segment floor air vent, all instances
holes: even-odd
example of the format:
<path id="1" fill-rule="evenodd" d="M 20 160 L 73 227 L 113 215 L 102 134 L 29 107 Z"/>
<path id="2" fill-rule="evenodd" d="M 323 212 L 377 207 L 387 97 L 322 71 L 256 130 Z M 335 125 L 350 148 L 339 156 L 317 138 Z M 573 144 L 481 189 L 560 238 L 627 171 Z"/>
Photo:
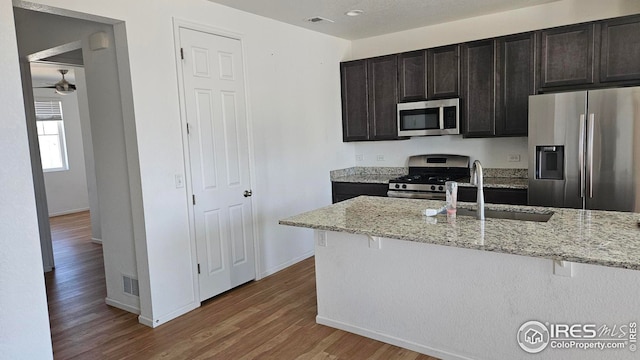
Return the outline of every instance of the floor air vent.
<path id="1" fill-rule="evenodd" d="M 135 296 L 139 296 L 139 287 L 138 280 L 134 278 L 124 275 L 123 276 L 123 289 L 124 293 Z"/>

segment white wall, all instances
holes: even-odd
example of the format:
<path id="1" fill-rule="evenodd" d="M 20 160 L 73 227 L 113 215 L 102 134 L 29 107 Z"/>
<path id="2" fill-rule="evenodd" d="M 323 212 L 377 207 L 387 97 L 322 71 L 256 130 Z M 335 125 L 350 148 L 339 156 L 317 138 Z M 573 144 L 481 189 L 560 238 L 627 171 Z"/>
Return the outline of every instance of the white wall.
<path id="1" fill-rule="evenodd" d="M 341 142 L 339 64 L 349 49 L 349 42 L 238 11 L 203 0 L 192 0 L 177 2 L 131 1 L 119 0 L 110 2 L 59 0 L 43 0 L 38 3 L 123 20 L 126 29 L 135 112 L 135 129 L 139 155 L 144 211 L 144 250 L 148 252 L 148 279 L 139 273 L 141 284 L 146 280 L 150 287 L 149 311 L 144 320 L 158 325 L 197 306 L 193 285 L 195 263 L 191 256 L 187 213 L 189 196 L 184 189 L 175 189 L 174 174 L 185 174 L 185 165 L 181 132 L 172 18 L 188 20 L 242 34 L 245 53 L 249 115 L 254 159 L 254 206 L 257 212 L 258 233 L 256 237 L 261 250 L 259 274 L 270 274 L 313 253 L 312 234 L 308 231 L 278 225 L 277 220 L 295 213 L 329 204 L 331 200 L 328 171 L 353 165 L 353 145 Z M 129 267 L 129 256 L 118 260 Z M 103 239 L 108 236 L 103 221 Z M 86 66 L 88 83 L 91 76 Z M 96 165 L 100 161 L 96 150 Z"/>
<path id="2" fill-rule="evenodd" d="M 563 0 L 542 5 L 488 15 L 358 40 L 352 41 L 352 51 L 345 60 L 364 58 L 469 41 L 588 21 L 640 13 L 640 1 L 632 0 Z M 476 159 L 480 159 L 485 167 L 506 168 L 527 168 L 527 138 L 499 139 L 462 139 L 456 136 L 414 138 L 408 141 L 364 143 L 355 143 L 355 153 L 363 155 L 364 160 L 355 164 L 362 166 L 404 166 L 408 155 L 442 152 L 469 155 Z M 507 154 L 520 154 L 520 162 L 506 162 Z M 384 155 L 385 161 L 377 161 L 377 155 Z"/>
<path id="3" fill-rule="evenodd" d="M 89 209 L 89 205 L 81 125 L 78 107 L 78 100 L 76 92 L 68 95 L 59 95 L 52 89 L 34 88 L 34 98 L 39 99 L 56 99 L 62 102 L 65 136 L 69 169 L 64 171 L 45 172 L 44 175 L 49 213 L 49 216 L 54 216 L 81 211 Z"/>
<path id="4" fill-rule="evenodd" d="M 402 167 L 406 166 L 409 155 L 449 153 L 470 156 L 472 162 L 477 159 L 481 161 L 482 165 L 489 168 L 527 168 L 527 137 L 517 137 L 486 139 L 463 139 L 462 135 L 454 136 L 439 136 L 413 137 L 408 140 L 396 141 L 366 142 L 356 143 L 355 156 L 362 155 L 362 161 L 355 161 L 355 166 L 381 166 Z M 508 162 L 508 155 L 520 155 L 520 162 Z M 384 160 L 378 161 L 378 155 L 382 155 Z"/>
<path id="5" fill-rule="evenodd" d="M 4 85 L 0 87 L 0 105 L 4 111 L 0 123 L 0 160 L 4 169 L 0 173 L 0 245 L 0 357 L 11 359 L 53 359 L 47 306 L 35 202 L 22 93 L 16 90 L 21 88 L 20 72 L 11 1 L 3 0 L 0 4 L 0 43 L 3 49 L 0 53 L 0 72 Z"/>

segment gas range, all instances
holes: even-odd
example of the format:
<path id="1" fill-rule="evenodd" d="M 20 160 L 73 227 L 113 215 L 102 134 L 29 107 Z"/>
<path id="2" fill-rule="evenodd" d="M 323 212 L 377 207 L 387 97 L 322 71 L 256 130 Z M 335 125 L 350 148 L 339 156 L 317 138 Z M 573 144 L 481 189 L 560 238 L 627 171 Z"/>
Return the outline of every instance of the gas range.
<path id="1" fill-rule="evenodd" d="M 409 174 L 389 181 L 389 186 L 387 196 L 393 197 L 428 199 L 445 199 L 445 183 L 448 181 L 457 181 L 469 179 L 470 173 L 470 160 L 469 156 L 441 154 L 436 154 L 432 155 L 420 155 L 410 156 L 408 163 L 409 169 Z"/>

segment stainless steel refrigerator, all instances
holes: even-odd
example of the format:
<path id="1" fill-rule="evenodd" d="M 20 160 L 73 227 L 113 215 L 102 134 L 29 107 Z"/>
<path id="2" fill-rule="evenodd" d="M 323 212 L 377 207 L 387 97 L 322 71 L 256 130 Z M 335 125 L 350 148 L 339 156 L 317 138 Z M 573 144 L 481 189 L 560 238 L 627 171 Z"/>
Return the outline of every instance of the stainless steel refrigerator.
<path id="1" fill-rule="evenodd" d="M 529 176 L 528 205 L 640 212 L 640 87 L 631 87 L 529 96 L 529 130 L 528 134 Z"/>

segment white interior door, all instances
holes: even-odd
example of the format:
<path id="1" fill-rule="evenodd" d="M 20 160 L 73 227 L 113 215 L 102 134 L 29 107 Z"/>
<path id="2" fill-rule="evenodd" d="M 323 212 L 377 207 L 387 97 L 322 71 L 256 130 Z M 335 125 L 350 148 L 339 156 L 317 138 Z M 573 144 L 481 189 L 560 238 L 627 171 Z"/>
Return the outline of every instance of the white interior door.
<path id="1" fill-rule="evenodd" d="M 200 300 L 205 300 L 255 278 L 254 245 L 248 144 L 242 52 L 240 41 L 190 29 L 180 28 L 180 42 L 183 56 L 182 60 L 191 170 L 191 180 L 194 199 L 194 216 L 199 272 Z"/>

